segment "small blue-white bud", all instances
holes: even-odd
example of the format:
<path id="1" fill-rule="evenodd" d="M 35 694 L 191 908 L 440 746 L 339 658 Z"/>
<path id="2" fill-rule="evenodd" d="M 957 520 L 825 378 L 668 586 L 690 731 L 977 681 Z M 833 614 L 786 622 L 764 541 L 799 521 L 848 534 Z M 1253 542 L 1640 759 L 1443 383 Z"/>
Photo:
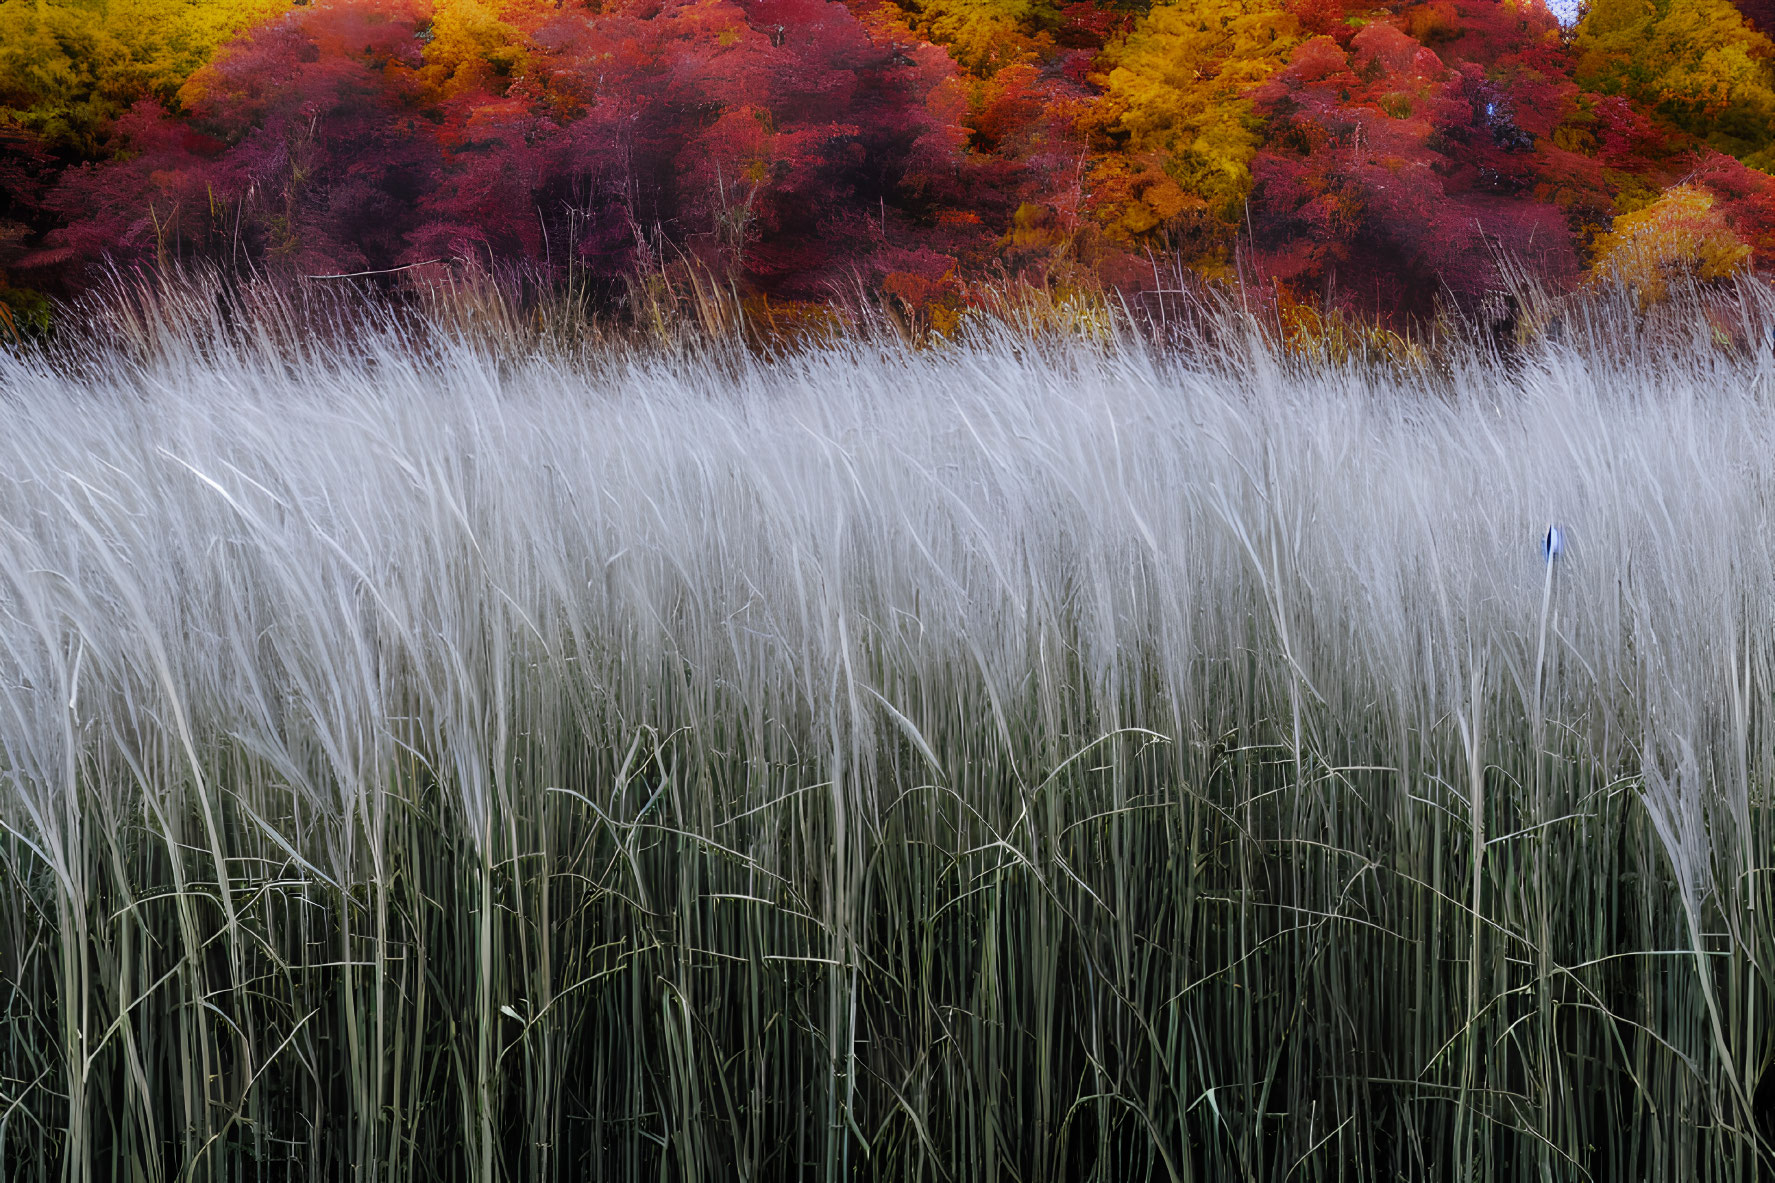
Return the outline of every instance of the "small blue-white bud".
<path id="1" fill-rule="evenodd" d="M 1550 563 L 1563 552 L 1566 544 L 1566 539 L 1563 527 L 1554 524 L 1549 526 L 1542 540 L 1542 549 L 1544 560 Z"/>

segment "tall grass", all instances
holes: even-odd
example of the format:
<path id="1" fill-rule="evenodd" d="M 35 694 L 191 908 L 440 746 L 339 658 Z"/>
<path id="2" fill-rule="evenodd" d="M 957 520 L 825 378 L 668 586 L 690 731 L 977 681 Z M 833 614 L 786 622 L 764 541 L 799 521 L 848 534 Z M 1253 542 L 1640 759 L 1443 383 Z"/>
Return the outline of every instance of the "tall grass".
<path id="1" fill-rule="evenodd" d="M 1508 366 L 1477 344 L 1404 359 L 1293 350 L 1231 308 L 1212 313 L 1212 347 L 1169 352 L 1115 325 L 1077 339 L 992 329 L 930 351 L 865 336 L 762 362 L 737 349 L 582 354 L 506 348 L 465 317 L 423 333 L 397 318 L 339 334 L 187 292 L 99 317 L 84 353 L 0 356 L 0 1175 L 9 1180 L 355 1179 L 1766 1179 L 1775 1129 L 1775 295 L 1748 282 L 1707 321 L 1692 308 L 1650 327 L 1625 299 L 1573 307 Z"/>

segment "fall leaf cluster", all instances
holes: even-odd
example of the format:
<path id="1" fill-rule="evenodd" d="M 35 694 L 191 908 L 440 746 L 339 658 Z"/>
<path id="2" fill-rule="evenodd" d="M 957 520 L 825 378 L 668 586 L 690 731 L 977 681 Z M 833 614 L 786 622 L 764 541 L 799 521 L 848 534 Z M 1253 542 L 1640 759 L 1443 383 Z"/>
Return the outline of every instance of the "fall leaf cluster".
<path id="1" fill-rule="evenodd" d="M 1594 0 L 1570 28 L 1534 0 L 562 0 L 0 0 L 0 296 L 77 287 L 99 261 L 165 265 L 199 258 L 231 270 L 337 274 L 486 264 L 608 288 L 663 266 L 697 266 L 763 300 L 814 301 L 866 290 L 946 324 L 976 277 L 1015 276 L 1051 285 L 1139 287 L 1183 267 L 1390 317 L 1484 295 L 1508 260 L 1557 285 L 1620 279 L 1655 297 L 1679 274 L 1704 283 L 1775 259 L 1775 45 L 1731 0 Z"/>

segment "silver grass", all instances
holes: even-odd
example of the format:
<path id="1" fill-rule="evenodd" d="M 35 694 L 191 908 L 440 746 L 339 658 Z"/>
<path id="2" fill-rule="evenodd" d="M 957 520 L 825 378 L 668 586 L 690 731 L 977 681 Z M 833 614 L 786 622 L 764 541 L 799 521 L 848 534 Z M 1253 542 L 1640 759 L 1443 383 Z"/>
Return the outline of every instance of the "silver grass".
<path id="1" fill-rule="evenodd" d="M 7 1179 L 202 1178 L 1536 1178 L 1757 1179 L 1775 1163 L 1770 679 L 1775 650 L 1775 296 L 1748 280 L 1733 296 L 1746 347 L 1636 327 L 1630 302 L 1596 300 L 1510 374 L 1453 345 L 1436 365 L 1302 364 L 1227 311 L 1214 348 L 1172 353 L 1136 339 L 1032 340 L 1000 325 L 926 352 L 867 338 L 763 362 L 735 352 L 512 353 L 472 334 L 385 323 L 305 345 L 279 305 L 231 336 L 202 329 L 202 294 L 122 307 L 96 356 L 0 355 L 0 1168 Z"/>

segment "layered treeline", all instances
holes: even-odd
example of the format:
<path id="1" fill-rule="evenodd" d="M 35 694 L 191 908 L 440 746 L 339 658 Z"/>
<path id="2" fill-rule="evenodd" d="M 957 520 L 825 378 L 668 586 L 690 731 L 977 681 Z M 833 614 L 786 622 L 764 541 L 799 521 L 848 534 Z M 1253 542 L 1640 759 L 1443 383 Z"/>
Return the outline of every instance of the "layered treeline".
<path id="1" fill-rule="evenodd" d="M 940 327 L 978 276 L 1009 275 L 1068 285 L 1135 287 L 1178 264 L 1308 299 L 1397 314 L 1496 288 L 1502 260 L 1522 260 L 1552 284 L 1626 271 L 1654 286 L 1674 270 L 1707 279 L 1775 257 L 1775 52 L 1749 0 L 1598 0 L 1566 27 L 1538 0 L 1169 0 L 1159 3 L 1016 0 L 329 0 L 292 6 L 282 0 L 0 0 L 0 283 L 50 290 L 77 285 L 99 259 L 165 264 L 199 257 L 234 268 L 325 274 L 488 265 L 611 285 L 663 267 L 705 268 L 750 294 L 806 301 L 869 290 L 921 311 Z"/>

